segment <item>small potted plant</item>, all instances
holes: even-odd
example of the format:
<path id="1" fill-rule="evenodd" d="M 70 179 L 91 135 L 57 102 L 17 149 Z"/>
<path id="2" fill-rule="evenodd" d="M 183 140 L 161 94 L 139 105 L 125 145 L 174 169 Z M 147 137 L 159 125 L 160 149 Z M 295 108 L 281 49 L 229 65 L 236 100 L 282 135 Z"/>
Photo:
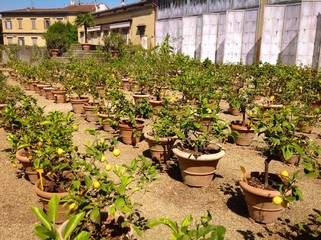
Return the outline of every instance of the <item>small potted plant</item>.
<path id="1" fill-rule="evenodd" d="M 106 50 L 111 53 L 113 57 L 118 57 L 118 56 L 123 54 L 124 49 L 126 42 L 124 38 L 118 33 L 111 32 L 109 35 L 105 36 L 103 40 L 104 44 Z"/>

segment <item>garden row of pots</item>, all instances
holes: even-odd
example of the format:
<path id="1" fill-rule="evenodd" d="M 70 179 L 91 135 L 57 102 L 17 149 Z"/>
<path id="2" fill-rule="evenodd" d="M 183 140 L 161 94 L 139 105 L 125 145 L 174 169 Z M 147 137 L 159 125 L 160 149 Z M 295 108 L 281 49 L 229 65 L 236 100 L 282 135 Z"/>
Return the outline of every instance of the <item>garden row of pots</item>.
<path id="1" fill-rule="evenodd" d="M 94 58 L 86 60 L 74 59 L 69 63 L 45 62 L 37 67 L 28 66 L 24 63 L 16 63 L 16 74 L 21 84 L 35 80 L 47 81 L 65 91 L 69 98 L 76 96 L 80 99 L 87 94 L 95 106 L 95 117 L 106 115 L 113 118 L 104 121 L 117 121 L 117 126 L 126 123 L 133 130 L 128 140 L 122 139 L 123 143 L 135 145 L 140 139 L 143 119 L 154 117 L 151 133 L 144 133 L 147 142 L 153 140 L 160 144 L 165 137 L 166 141 L 155 148 L 162 157 L 159 162 L 164 161 L 170 156 L 171 146 L 178 160 L 184 182 L 188 185 L 198 187 L 208 185 L 212 180 L 219 161 L 224 155 L 226 151 L 220 146 L 231 137 L 236 140 L 245 131 L 243 139 L 252 138 L 254 133 L 263 134 L 266 145 L 265 160 L 267 166 L 264 174 L 260 175 L 244 171 L 244 176 L 240 181 L 240 185 L 244 191 L 247 203 L 254 202 L 254 206 L 249 207 L 250 216 L 258 222 L 269 223 L 276 220 L 276 216 L 263 219 L 263 205 L 269 205 L 272 209 L 267 212 L 280 212 L 283 208 L 271 202 L 274 197 L 280 197 L 284 203 L 300 199 L 296 184 L 296 176 L 291 177 L 283 175 L 276 180 L 281 188 L 273 189 L 268 185 L 268 178 L 273 176 L 268 173 L 268 165 L 272 159 L 289 160 L 293 154 L 299 154 L 302 165 L 309 174 L 319 176 L 317 157 L 320 149 L 308 136 L 297 132 L 297 124 L 311 118 L 316 122 L 320 113 L 317 105 L 319 94 L 318 73 L 308 68 L 302 69 L 294 66 L 259 64 L 250 66 L 238 65 L 213 65 L 208 59 L 202 62 L 179 54 L 175 55 L 171 53 L 169 45 L 165 43 L 151 52 L 141 51 L 125 54 L 120 58 L 105 59 L 104 63 Z M 243 115 L 239 122 L 227 123 L 219 118 L 221 99 L 228 101 L 232 109 L 236 108 Z M 128 82 L 133 84 L 130 90 L 137 91 L 145 96 L 134 102 L 125 95 L 129 89 L 126 81 L 121 79 L 130 79 Z M 161 100 L 162 108 L 153 109 L 147 96 L 152 96 L 157 100 Z M 258 202 L 249 200 L 249 196 L 257 195 L 256 192 L 260 192 Z M 262 205 L 262 196 L 269 196 Z M 239 145 L 249 145 L 252 140 Z M 297 88 L 298 83 L 306 88 Z M 270 107 L 282 104 L 279 108 Z M 260 187 L 253 183 L 261 182 Z M 121 90 L 123 83 L 126 91 Z M 151 143 L 151 150 L 156 143 Z M 256 209 L 254 214 L 250 209 Z M 233 127 L 232 133 L 229 126 Z M 206 168 L 206 172 L 200 171 Z"/>

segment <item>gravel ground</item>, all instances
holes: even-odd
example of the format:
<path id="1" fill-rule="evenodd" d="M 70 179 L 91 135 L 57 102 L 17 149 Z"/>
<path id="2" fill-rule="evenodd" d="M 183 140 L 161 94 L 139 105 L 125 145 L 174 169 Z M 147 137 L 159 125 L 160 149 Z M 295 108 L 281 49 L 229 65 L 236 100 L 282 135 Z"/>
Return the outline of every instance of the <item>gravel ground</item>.
<path id="1" fill-rule="evenodd" d="M 251 171 L 263 171 L 264 163 L 261 152 L 257 150 L 263 144 L 261 139 L 256 137 L 251 147 L 241 147 L 228 143 L 224 145 L 227 154 L 220 160 L 215 178 L 208 187 L 200 188 L 192 188 L 183 184 L 177 167 L 174 160 L 167 165 L 167 169 L 159 173 L 159 180 L 151 184 L 148 192 L 138 192 L 133 197 L 141 206 L 142 215 L 148 219 L 162 217 L 166 217 L 179 222 L 187 215 L 191 215 L 198 221 L 200 216 L 206 215 L 209 210 L 213 217 L 213 223 L 220 224 L 227 228 L 226 238 L 231 240 L 244 239 L 308 239 L 297 235 L 297 224 L 308 219 L 309 215 L 316 209 L 321 210 L 321 180 L 303 177 L 299 183 L 304 195 L 304 201 L 291 203 L 290 208 L 285 210 L 279 220 L 273 225 L 264 225 L 256 223 L 249 219 L 245 202 L 237 181 L 240 176 L 240 165 L 244 166 Z M 33 233 L 33 228 L 37 220 L 30 210 L 30 206 L 41 206 L 33 189 L 33 185 L 24 179 L 17 176 L 17 169 L 13 169 L 8 160 L 8 145 L 6 141 L 6 132 L 0 128 L 0 158 L 2 162 L 0 169 L 3 184 L 0 190 L 0 207 L 3 211 L 0 218 L 0 240 L 37 239 Z M 148 144 L 143 140 L 134 147 L 118 143 L 118 147 L 121 151 L 121 155 L 117 158 L 107 153 L 107 161 L 111 164 L 119 164 L 128 163 L 142 153 L 148 158 Z M 81 146 L 94 138 L 86 133 L 85 129 L 91 127 L 98 128 L 99 126 L 88 122 L 80 115 L 75 115 L 75 122 L 79 124 L 79 131 L 74 134 L 75 145 Z M 45 111 L 58 110 L 66 113 L 72 110 L 70 103 L 56 104 L 30 91 L 25 92 L 37 98 L 39 106 L 45 106 Z M 160 226 L 144 232 L 143 239 L 163 240 L 170 239 L 170 231 L 164 226 Z M 299 168 L 286 165 L 273 160 L 270 165 L 271 172 L 279 173 L 283 168 L 291 173 Z M 233 120 L 238 118 L 227 114 L 227 104 L 223 102 L 221 117 L 226 120 Z M 309 136 L 316 140 L 321 129 L 315 129 Z M 9 78 L 8 83 L 17 84 L 14 80 Z M 101 136 L 108 136 L 107 132 L 101 131 Z"/>

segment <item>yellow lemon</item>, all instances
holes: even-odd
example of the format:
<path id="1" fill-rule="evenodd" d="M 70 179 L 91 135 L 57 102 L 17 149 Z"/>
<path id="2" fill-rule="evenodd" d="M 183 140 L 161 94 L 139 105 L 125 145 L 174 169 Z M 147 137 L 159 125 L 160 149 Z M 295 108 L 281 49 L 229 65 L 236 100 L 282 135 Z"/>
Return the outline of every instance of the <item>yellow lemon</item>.
<path id="1" fill-rule="evenodd" d="M 104 155 L 103 154 L 100 161 L 103 162 L 107 161 L 106 160 L 106 156 Z"/>
<path id="2" fill-rule="evenodd" d="M 69 211 L 77 210 L 78 207 L 76 203 L 71 203 L 69 206 Z"/>
<path id="3" fill-rule="evenodd" d="M 40 147 L 44 144 L 40 141 L 38 143 L 39 148 Z"/>
<path id="4" fill-rule="evenodd" d="M 100 142 L 102 145 L 105 141 L 105 139 L 104 138 L 100 138 Z"/>
<path id="5" fill-rule="evenodd" d="M 95 189 L 99 189 L 100 187 L 100 183 L 98 181 L 94 181 L 93 186 Z"/>
<path id="6" fill-rule="evenodd" d="M 116 148 L 113 150 L 113 155 L 117 157 L 118 156 L 120 155 L 120 150 Z"/>
<path id="7" fill-rule="evenodd" d="M 17 164 L 16 163 L 12 163 L 12 167 L 15 168 L 17 168 Z"/>
<path id="8" fill-rule="evenodd" d="M 57 149 L 57 154 L 60 155 L 62 155 L 64 152 L 64 150 L 60 148 Z"/>
<path id="9" fill-rule="evenodd" d="M 112 168 L 113 167 L 109 164 L 106 164 L 105 169 L 106 171 L 110 171 Z"/>
<path id="10" fill-rule="evenodd" d="M 270 96 L 270 100 L 273 101 L 275 98 L 275 96 Z"/>
<path id="11" fill-rule="evenodd" d="M 282 170 L 280 174 L 282 178 L 288 178 L 289 176 L 289 174 L 287 170 L 283 170 L 283 172 Z"/>
<path id="12" fill-rule="evenodd" d="M 274 200 L 272 200 L 275 205 L 279 205 L 283 202 L 283 198 L 279 196 L 277 196 L 272 199 Z"/>
<path id="13" fill-rule="evenodd" d="M 73 125 L 73 129 L 74 131 L 78 131 L 79 127 L 78 125 Z"/>

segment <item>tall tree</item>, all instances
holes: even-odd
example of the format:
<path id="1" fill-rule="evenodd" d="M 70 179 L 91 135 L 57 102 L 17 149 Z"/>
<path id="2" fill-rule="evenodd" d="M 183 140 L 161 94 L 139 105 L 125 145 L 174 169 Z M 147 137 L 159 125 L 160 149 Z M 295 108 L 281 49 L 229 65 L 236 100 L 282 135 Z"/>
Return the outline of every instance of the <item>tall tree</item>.
<path id="1" fill-rule="evenodd" d="M 85 14 L 81 14 L 77 15 L 77 16 L 75 20 L 75 24 L 77 27 L 84 26 L 85 39 L 85 43 L 88 43 L 87 30 L 88 27 L 91 27 L 95 25 L 94 18 L 94 16 L 90 13 L 83 13 Z"/>

